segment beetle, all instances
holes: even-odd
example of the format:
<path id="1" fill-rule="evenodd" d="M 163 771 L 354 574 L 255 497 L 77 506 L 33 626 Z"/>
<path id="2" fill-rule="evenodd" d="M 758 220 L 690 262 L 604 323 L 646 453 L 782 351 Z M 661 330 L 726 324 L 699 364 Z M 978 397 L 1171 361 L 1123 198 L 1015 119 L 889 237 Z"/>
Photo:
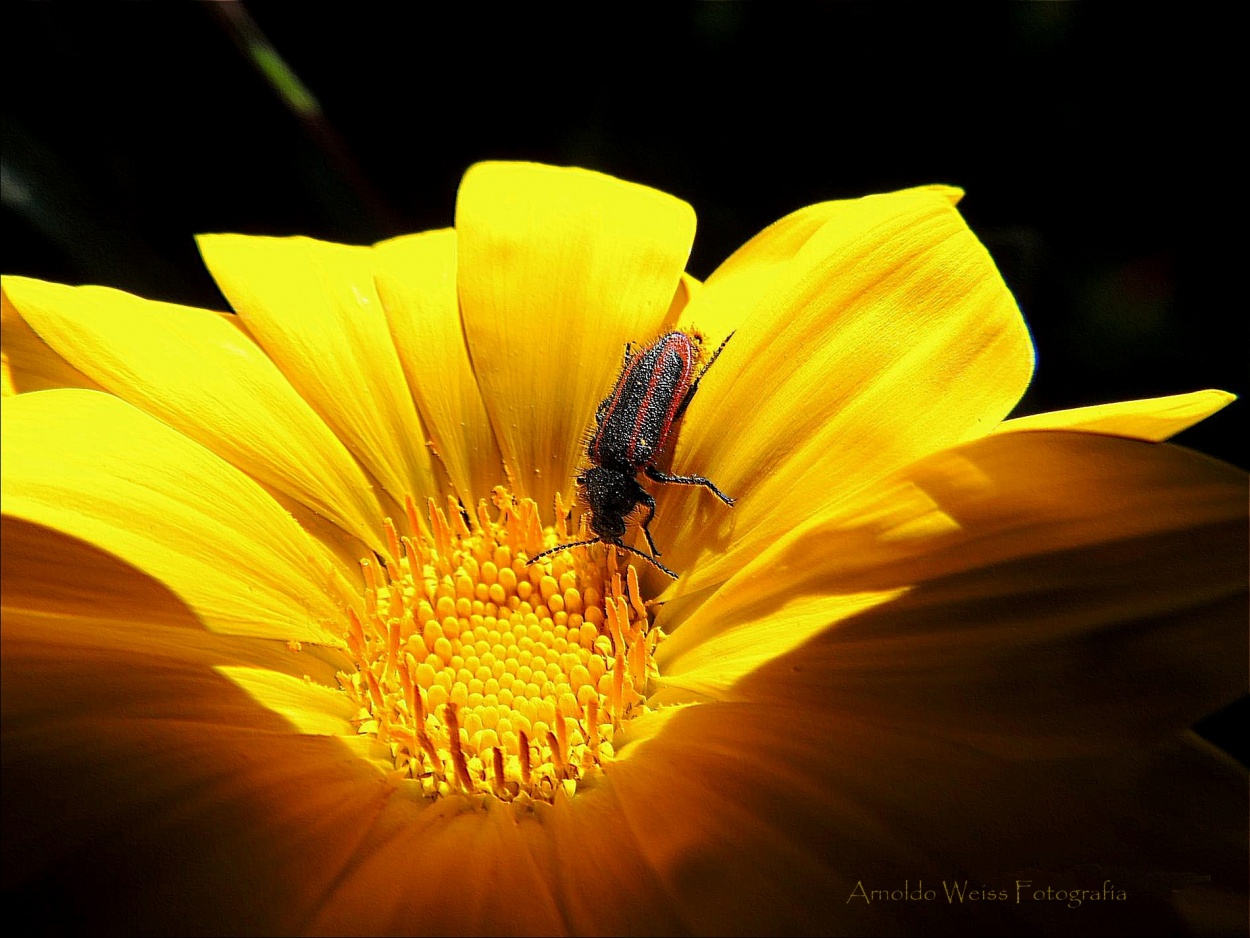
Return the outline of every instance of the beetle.
<path id="1" fill-rule="evenodd" d="M 676 423 L 683 416 L 702 380 L 734 333 L 729 334 L 694 379 L 701 337 L 674 330 L 635 352 L 632 345 L 626 345 L 624 364 L 611 392 L 596 408 L 595 426 L 585 449 L 590 465 L 577 475 L 579 493 L 590 514 L 590 528 L 595 537 L 546 549 L 527 561 L 527 565 L 559 551 L 595 543 L 609 544 L 646 560 L 672 578 L 678 575 L 656 559 L 661 554 L 648 528 L 656 509 L 655 499 L 636 479 L 640 471 L 657 483 L 703 486 L 731 508 L 736 501 L 703 476 L 671 476 L 654 466 Z M 651 552 L 650 556 L 623 543 L 627 518 L 641 505 L 647 512 L 640 524 Z"/>

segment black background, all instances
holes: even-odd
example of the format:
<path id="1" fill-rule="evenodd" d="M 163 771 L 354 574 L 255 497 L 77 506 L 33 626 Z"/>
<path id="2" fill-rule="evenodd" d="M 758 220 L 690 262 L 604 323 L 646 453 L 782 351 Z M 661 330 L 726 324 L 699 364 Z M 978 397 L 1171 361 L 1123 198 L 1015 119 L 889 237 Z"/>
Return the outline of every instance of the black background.
<path id="1" fill-rule="evenodd" d="M 203 230 L 306 235 L 359 243 L 451 223 L 459 175 L 477 159 L 525 159 L 586 166 L 672 192 L 695 206 L 700 226 L 690 270 L 703 278 L 733 249 L 774 219 L 808 203 L 931 182 L 966 187 L 962 211 L 994 255 L 1031 325 L 1038 351 L 1038 372 L 1018 414 L 1213 387 L 1246 392 L 1245 300 L 1235 281 L 1245 240 L 1233 129 L 1244 122 L 1244 98 L 1234 107 L 1233 28 L 1192 5 L 1034 4 L 757 4 L 577 5 L 254 3 L 245 12 L 320 104 L 320 117 L 301 120 L 240 49 L 250 35 L 235 5 L 196 3 L 6 3 L 3 9 L 3 270 L 67 282 L 97 282 L 158 298 L 224 309 L 190 237 Z M 1245 467 L 1250 461 L 1245 402 L 1239 402 L 1177 440 Z M 1245 700 L 1202 729 L 1246 759 L 1236 728 Z"/>

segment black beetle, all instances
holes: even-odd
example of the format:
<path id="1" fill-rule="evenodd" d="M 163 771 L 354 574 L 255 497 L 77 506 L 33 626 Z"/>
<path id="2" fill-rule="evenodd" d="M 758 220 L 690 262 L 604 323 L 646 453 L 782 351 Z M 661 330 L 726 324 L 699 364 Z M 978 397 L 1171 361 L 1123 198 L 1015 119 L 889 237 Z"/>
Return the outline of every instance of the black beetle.
<path id="1" fill-rule="evenodd" d="M 668 475 L 653 465 L 669 436 L 675 422 L 683 416 L 701 381 L 734 333 L 728 335 L 699 374 L 691 380 L 697 361 L 699 340 L 684 332 L 676 331 L 665 334 L 636 353 L 627 345 L 625 363 L 611 393 L 598 406 L 595 416 L 596 426 L 585 449 L 591 465 L 577 475 L 579 492 L 590 513 L 590 527 L 596 537 L 544 550 L 530 559 L 527 565 L 558 551 L 594 543 L 608 544 L 645 559 L 674 579 L 678 575 L 655 559 L 661 554 L 648 528 L 656 508 L 655 498 L 638 483 L 637 474 L 640 470 L 655 482 L 704 486 L 730 507 L 735 502 L 706 477 Z M 623 544 L 627 517 L 641 504 L 648 513 L 640 523 L 652 556 Z"/>

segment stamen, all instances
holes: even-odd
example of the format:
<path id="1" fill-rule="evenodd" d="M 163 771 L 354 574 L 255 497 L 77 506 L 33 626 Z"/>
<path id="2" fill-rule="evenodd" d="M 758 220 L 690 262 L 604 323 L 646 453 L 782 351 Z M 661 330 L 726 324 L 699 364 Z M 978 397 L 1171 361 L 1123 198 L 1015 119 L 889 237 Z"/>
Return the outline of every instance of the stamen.
<path id="1" fill-rule="evenodd" d="M 567 522 L 569 514 L 569 508 L 565 505 L 561 493 L 557 492 L 554 499 L 555 505 L 555 527 L 558 540 L 567 540 L 568 536 Z"/>
<path id="2" fill-rule="evenodd" d="M 641 597 L 641 592 L 636 568 L 632 565 L 627 568 L 627 581 L 629 601 L 637 613 L 639 621 L 647 621 L 647 612 Z"/>
<path id="3" fill-rule="evenodd" d="M 593 697 L 586 702 L 585 709 L 585 725 L 588 744 L 592 758 L 597 756 L 599 742 L 598 719 L 598 699 Z"/>
<path id="4" fill-rule="evenodd" d="M 374 708 L 374 712 L 381 712 L 384 708 L 383 695 L 379 684 L 371 669 L 365 667 L 364 672 L 367 682 L 369 696 Z"/>
<path id="5" fill-rule="evenodd" d="M 459 501 L 449 494 L 447 501 L 448 505 L 448 517 L 451 518 L 455 533 L 461 539 L 468 538 L 472 533 L 465 521 Z"/>
<path id="6" fill-rule="evenodd" d="M 453 763 L 456 780 L 465 791 L 472 791 L 473 787 L 466 760 L 462 748 L 458 708 L 455 703 L 448 703 L 445 708 L 445 720 L 448 730 L 450 755 Z"/>
<path id="7" fill-rule="evenodd" d="M 552 731 L 547 731 L 545 735 L 556 768 L 555 777 L 561 780 L 567 777 L 568 772 L 568 768 L 565 756 L 561 749 L 557 736 Z"/>
<path id="8" fill-rule="evenodd" d="M 417 512 L 415 503 L 411 495 L 405 496 L 405 508 L 408 520 L 409 529 L 415 537 L 424 530 L 420 522 Z"/>
<path id="9" fill-rule="evenodd" d="M 401 555 L 397 531 L 391 518 L 388 517 L 384 519 L 384 527 L 391 558 L 393 563 L 397 563 Z"/>
<path id="10" fill-rule="evenodd" d="M 428 524 L 420 522 L 412 498 L 403 501 L 410 531 L 402 536 L 389 518 L 383 524 L 391 556 L 380 573 L 375 559 L 362 560 L 364 612 L 348 609 L 344 637 L 357 669 L 338 677 L 359 710 L 357 727 L 389 747 L 396 769 L 430 799 L 466 794 L 511 801 L 524 794 L 533 802 L 550 802 L 561 789 L 571 795 L 613 757 L 612 734 L 647 704 L 641 692 L 656 671 L 652 655 L 663 633 L 650 625 L 636 569 L 631 564 L 623 575 L 603 566 L 603 554 L 582 549 L 543 549 L 568 540 L 567 507 L 558 495 L 556 525 L 543 529 L 536 504 L 497 487 L 491 494 L 497 518 L 482 499 L 468 515 L 456 498 L 447 498 L 446 509 L 427 499 Z"/>
<path id="11" fill-rule="evenodd" d="M 492 764 L 494 772 L 493 783 L 493 791 L 497 798 L 506 801 L 511 801 L 516 795 L 519 789 L 517 783 L 507 780 L 505 773 L 503 751 L 498 747 L 493 747 L 491 751 L 492 755 Z"/>
<path id="12" fill-rule="evenodd" d="M 401 620 L 397 617 L 389 619 L 388 628 L 388 636 L 386 660 L 386 665 L 383 672 L 383 681 L 393 669 L 399 666 L 399 649 Z"/>
<path id="13" fill-rule="evenodd" d="M 532 771 L 530 747 L 528 736 L 523 729 L 519 733 L 519 748 L 521 775 L 523 783 L 528 787 L 532 784 Z"/>

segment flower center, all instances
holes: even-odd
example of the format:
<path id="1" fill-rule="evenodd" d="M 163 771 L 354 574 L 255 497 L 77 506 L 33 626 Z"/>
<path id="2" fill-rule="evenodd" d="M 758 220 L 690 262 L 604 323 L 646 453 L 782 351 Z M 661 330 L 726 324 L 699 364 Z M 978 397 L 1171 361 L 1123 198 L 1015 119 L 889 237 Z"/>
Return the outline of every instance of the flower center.
<path id="1" fill-rule="evenodd" d="M 586 547 L 572 548 L 526 567 L 526 559 L 568 538 L 567 511 L 558 495 L 556 526 L 543 528 L 534 501 L 514 498 L 500 485 L 492 496 L 499 516 L 493 520 L 484 499 L 472 518 L 450 497 L 446 514 L 430 498 L 427 535 L 410 497 L 406 503 L 410 536 L 400 536 L 390 518 L 385 524 L 394 563 L 383 565 L 364 559 L 366 618 L 350 611 L 346 640 L 356 671 L 338 678 L 358 706 L 357 729 L 388 745 L 398 771 L 418 781 L 429 798 L 461 792 L 552 802 L 560 789 L 570 794 L 612 756 L 614 730 L 645 710 L 644 693 L 662 631 L 651 627 L 634 568 L 608 576 Z M 615 570 L 615 551 L 609 550 L 608 570 Z"/>

